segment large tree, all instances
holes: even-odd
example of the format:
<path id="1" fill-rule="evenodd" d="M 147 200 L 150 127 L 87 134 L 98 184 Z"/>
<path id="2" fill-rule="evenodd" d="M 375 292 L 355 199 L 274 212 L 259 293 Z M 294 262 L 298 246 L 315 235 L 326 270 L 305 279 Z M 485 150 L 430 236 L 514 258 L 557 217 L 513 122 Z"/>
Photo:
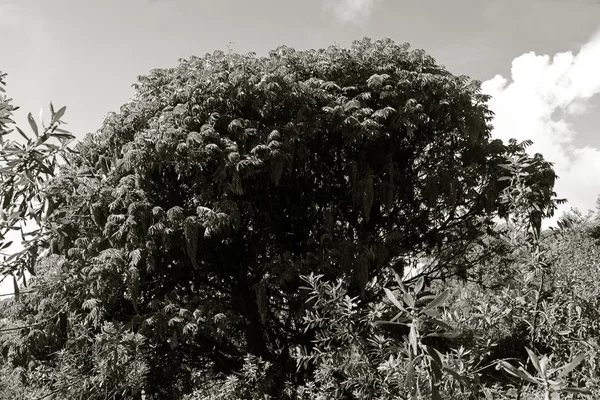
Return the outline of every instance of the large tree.
<path id="1" fill-rule="evenodd" d="M 44 365 L 90 383 L 88 397 L 98 381 L 129 398 L 139 389 L 133 378 L 144 375 L 146 393 L 157 398 L 179 398 L 199 371 L 207 381 L 240 370 L 249 354 L 273 364 L 265 393 L 280 397 L 284 382 L 302 382 L 305 378 L 297 369 L 290 353 L 299 345 L 310 346 L 313 335 L 301 325 L 306 304 L 300 276 L 315 273 L 347 281 L 350 295 L 360 295 L 365 305 L 382 295 L 366 285 L 372 278 L 388 279 L 390 267 L 401 274 L 410 261 L 435 260 L 435 272 L 442 275 L 463 274 L 486 253 L 483 239 L 492 226 L 494 217 L 509 212 L 500 195 L 510 181 L 501 178 L 511 174 L 508 156 L 525 165 L 531 213 L 541 217 L 553 212 L 554 172 L 541 156 L 528 159 L 523 145 L 490 140 L 492 114 L 477 83 L 464 76 L 454 76 L 424 52 L 388 41 L 363 39 L 346 48 L 297 51 L 283 46 L 262 57 L 221 52 L 180 61 L 176 68 L 154 70 L 138 79 L 135 99 L 107 117 L 98 132 L 89 135 L 76 147 L 77 152 L 44 190 L 51 226 L 47 237 L 48 255 L 37 261 L 37 295 L 29 302 L 42 322 L 59 312 L 69 316 L 61 351 L 43 359 Z M 56 387 L 66 386 L 71 378 L 49 382 Z"/>

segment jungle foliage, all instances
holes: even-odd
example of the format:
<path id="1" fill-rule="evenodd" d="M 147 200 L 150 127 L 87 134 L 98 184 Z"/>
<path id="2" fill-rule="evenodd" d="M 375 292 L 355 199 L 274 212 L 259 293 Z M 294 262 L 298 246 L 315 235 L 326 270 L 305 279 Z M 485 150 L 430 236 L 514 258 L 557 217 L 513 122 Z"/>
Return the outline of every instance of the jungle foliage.
<path id="1" fill-rule="evenodd" d="M 134 85 L 137 97 L 106 117 L 100 129 L 74 144 L 72 135 L 60 127 L 65 110 L 51 108 L 49 125 L 40 128 L 30 114 L 31 136 L 14 126 L 25 142 L 9 140 L 14 108 L 4 96 L 0 100 L 2 232 L 8 249 L 7 231 L 22 231 L 24 249 L 5 258 L 1 271 L 15 280 L 15 297 L 0 304 L 3 398 L 137 399 L 144 393 L 147 399 L 276 399 L 509 398 L 537 388 L 539 393 L 588 393 L 584 386 L 597 387 L 596 292 L 577 279 L 590 265 L 582 254 L 577 265 L 567 262 L 569 251 L 580 254 L 574 234 L 585 238 L 590 254 L 595 254 L 593 220 L 571 222 L 558 233 L 542 233 L 541 219 L 552 216 L 558 202 L 553 191 L 556 174 L 542 155 L 527 154 L 528 143 L 504 142 L 490 138 L 492 115 L 476 81 L 450 73 L 426 53 L 386 40 L 363 39 L 346 48 L 296 51 L 283 45 L 265 57 L 219 52 L 182 60 L 176 68 L 153 70 Z M 542 353 L 553 353 L 552 363 L 566 368 L 551 372 Z"/>

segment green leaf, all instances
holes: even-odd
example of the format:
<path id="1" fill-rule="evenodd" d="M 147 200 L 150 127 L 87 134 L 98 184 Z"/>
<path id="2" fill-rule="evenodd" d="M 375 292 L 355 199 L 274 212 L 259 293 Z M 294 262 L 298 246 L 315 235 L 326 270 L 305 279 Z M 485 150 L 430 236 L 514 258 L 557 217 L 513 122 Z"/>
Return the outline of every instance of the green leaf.
<path id="1" fill-rule="evenodd" d="M 20 293 L 19 286 L 16 278 L 13 273 L 12 277 L 13 279 L 13 285 L 14 295 L 15 301 L 19 302 L 19 297 Z"/>
<path id="2" fill-rule="evenodd" d="M 65 113 L 66 111 L 66 106 L 64 106 L 57 111 L 52 120 L 52 121 L 51 125 L 59 121 Z"/>
<path id="3" fill-rule="evenodd" d="M 424 285 L 424 278 L 422 275 L 418 280 L 415 285 L 414 292 L 415 296 L 419 294 L 422 289 Z"/>
<path id="4" fill-rule="evenodd" d="M 516 368 L 512 365 L 505 361 L 500 361 L 499 365 L 507 372 L 514 376 L 535 384 L 539 384 L 539 381 L 538 381 L 525 371 Z"/>
<path id="5" fill-rule="evenodd" d="M 28 117 L 28 121 L 36 137 L 38 137 L 39 136 L 38 129 L 37 125 L 31 113 L 29 113 L 27 119 Z"/>
<path id="6" fill-rule="evenodd" d="M 408 293 L 405 286 L 404 285 L 400 276 L 395 270 L 393 270 L 393 274 L 395 279 L 398 284 L 399 287 L 403 293 Z"/>
<path id="7" fill-rule="evenodd" d="M 416 358 L 410 361 L 407 368 L 406 376 L 405 381 L 405 385 L 409 390 L 412 393 L 414 393 L 414 389 L 415 373 L 414 366 L 416 359 Z"/>
<path id="8" fill-rule="evenodd" d="M 441 353 L 436 349 L 432 346 L 426 345 L 425 347 L 427 352 L 438 366 L 441 368 L 443 367 L 443 357 Z"/>
<path id="9" fill-rule="evenodd" d="M 389 300 L 399 309 L 403 311 L 406 311 L 402 305 L 398 300 L 396 297 L 389 289 L 385 288 L 384 287 L 384 291 Z"/>
<path id="10" fill-rule="evenodd" d="M 547 377 L 547 367 L 549 360 L 549 359 L 546 355 L 542 356 L 542 357 L 539 362 L 540 366 L 540 372 L 541 376 L 546 377 Z"/>
<path id="11" fill-rule="evenodd" d="M 418 335 L 416 327 L 412 324 L 411 323 L 409 334 L 409 342 L 412 347 L 413 353 L 413 355 L 416 355 L 418 350 Z"/>
<path id="12" fill-rule="evenodd" d="M 15 127 L 15 128 L 20 135 L 27 140 L 28 143 L 32 141 L 31 140 L 19 127 Z"/>
<path id="13" fill-rule="evenodd" d="M 454 339 L 458 338 L 462 336 L 462 333 L 458 332 L 432 332 L 434 333 L 429 333 L 423 336 L 426 337 L 437 337 L 450 339 Z"/>
<path id="14" fill-rule="evenodd" d="M 401 325 L 405 326 L 409 326 L 411 321 L 412 321 L 412 318 L 400 318 L 402 319 L 398 319 L 398 321 L 375 321 L 374 324 L 377 325 L 395 325 L 399 326 Z"/>
<path id="15" fill-rule="evenodd" d="M 562 388 L 555 391 L 560 392 L 564 392 L 578 394 L 591 395 L 593 394 L 589 389 L 585 388 L 580 388 L 568 387 L 566 388 Z"/>
<path id="16" fill-rule="evenodd" d="M 423 318 L 423 321 L 429 323 L 430 323 L 449 330 L 453 329 L 452 327 L 443 321 L 439 320 L 439 319 L 427 317 L 428 318 Z"/>
<path id="17" fill-rule="evenodd" d="M 75 137 L 75 136 L 69 133 L 52 133 L 51 136 L 56 138 L 63 139 L 74 139 Z"/>
<path id="18" fill-rule="evenodd" d="M 6 194 L 4 196 L 2 204 L 2 209 L 4 210 L 8 210 L 8 208 L 13 200 L 13 196 L 15 187 L 14 185 L 11 185 L 8 190 Z M 14 172 L 13 174 L 12 170 L 10 175 L 14 175 Z M 0 172 L 4 173 L 1 168 Z"/>
<path id="19" fill-rule="evenodd" d="M 541 376 L 544 376 L 541 369 L 539 359 L 535 353 L 532 350 L 527 347 L 525 347 L 525 349 L 528 354 L 529 358 L 531 361 L 533 365 Z"/>
<path id="20" fill-rule="evenodd" d="M 43 130 L 44 129 L 46 128 L 44 123 L 43 114 L 43 108 L 41 108 L 40 111 L 39 116 L 42 126 Z"/>
<path id="21" fill-rule="evenodd" d="M 574 369 L 585 359 L 586 355 L 585 353 L 580 353 L 570 362 L 562 367 L 559 368 L 560 371 L 557 377 L 560 378 L 564 377 Z"/>
<path id="22" fill-rule="evenodd" d="M 431 310 L 427 310 L 423 312 L 422 310 L 422 314 L 425 315 L 426 315 L 430 317 L 435 318 L 439 317 L 440 313 L 439 310 L 433 309 Z"/>
<path id="23" fill-rule="evenodd" d="M 10 169 L 2 168 L 0 168 L 0 174 L 4 174 L 13 176 L 17 175 L 17 173 Z"/>
<path id="24" fill-rule="evenodd" d="M 431 396 L 431 400 L 443 400 L 439 392 L 439 387 L 437 382 L 435 378 L 433 377 L 436 375 L 432 376 L 432 381 Z"/>
<path id="25" fill-rule="evenodd" d="M 415 306 L 415 304 L 414 299 L 412 295 L 408 293 L 404 293 L 406 294 L 403 294 L 403 300 L 410 308 L 414 308 Z"/>
<path id="26" fill-rule="evenodd" d="M 41 171 L 49 175 L 54 175 L 54 171 L 53 171 L 39 159 L 36 157 L 35 156 L 34 160 L 39 167 Z"/>
<path id="27" fill-rule="evenodd" d="M 449 295 L 449 290 L 445 290 L 425 307 L 423 309 L 421 312 L 425 312 L 439 306 L 445 302 Z"/>

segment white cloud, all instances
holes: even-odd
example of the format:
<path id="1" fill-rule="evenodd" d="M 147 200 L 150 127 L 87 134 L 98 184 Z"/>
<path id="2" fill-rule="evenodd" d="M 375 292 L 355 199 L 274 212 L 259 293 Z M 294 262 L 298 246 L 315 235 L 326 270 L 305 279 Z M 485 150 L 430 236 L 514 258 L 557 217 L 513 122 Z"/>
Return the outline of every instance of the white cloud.
<path id="1" fill-rule="evenodd" d="M 530 139 L 535 143 L 528 149 L 531 154 L 542 153 L 547 161 L 555 162 L 555 170 L 560 178 L 556 183 L 555 190 L 560 198 L 568 198 L 569 202 L 559 210 L 567 210 L 571 207 L 577 207 L 584 213 L 589 209 L 594 209 L 596 199 L 600 192 L 600 149 L 588 146 L 576 147 L 573 142 L 577 133 L 567 119 L 585 112 L 590 98 L 600 94 L 600 31 L 589 42 L 582 46 L 577 55 L 570 52 L 558 53 L 551 58 L 546 55 L 537 55 L 533 52 L 523 54 L 512 61 L 511 82 L 499 75 L 483 83 L 482 88 L 485 93 L 493 96 L 489 103 L 491 110 L 495 112 L 493 137 L 506 141 L 511 138 L 515 138 L 519 141 Z"/>
<path id="2" fill-rule="evenodd" d="M 349 23 L 360 24 L 365 22 L 370 17 L 373 7 L 378 0 L 326 0 L 325 4 L 325 8 L 332 13 L 337 19 L 343 23 Z"/>

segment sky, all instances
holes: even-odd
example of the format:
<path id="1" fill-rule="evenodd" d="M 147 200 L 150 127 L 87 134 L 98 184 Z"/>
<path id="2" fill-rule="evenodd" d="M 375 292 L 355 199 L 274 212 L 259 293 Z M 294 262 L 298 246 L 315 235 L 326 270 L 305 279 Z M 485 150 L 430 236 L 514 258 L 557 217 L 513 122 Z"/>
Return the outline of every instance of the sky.
<path id="1" fill-rule="evenodd" d="M 176 66 L 179 59 L 227 49 L 243 53 L 252 51 L 262 55 L 282 44 L 298 49 L 320 48 L 335 44 L 349 46 L 352 41 L 366 36 L 375 39 L 388 37 L 399 43 L 409 42 L 412 48 L 422 48 L 455 75 L 467 75 L 482 82 L 483 91 L 493 96 L 489 106 L 495 113 L 493 137 L 504 139 L 533 140 L 532 153 L 541 152 L 547 160 L 554 162 L 559 179 L 556 186 L 557 194 L 570 200 L 567 208 L 593 209 L 600 190 L 600 0 L 252 0 L 52 0 L 0 0 L 0 71 L 7 72 L 7 92 L 21 108 L 16 114 L 17 125 L 27 127 L 26 114 L 31 111 L 38 119 L 41 109 L 48 117 L 50 100 L 56 108 L 67 105 L 66 126 L 79 138 L 98 129 L 105 115 L 129 101 L 134 94 L 131 84 L 154 68 Z"/>

